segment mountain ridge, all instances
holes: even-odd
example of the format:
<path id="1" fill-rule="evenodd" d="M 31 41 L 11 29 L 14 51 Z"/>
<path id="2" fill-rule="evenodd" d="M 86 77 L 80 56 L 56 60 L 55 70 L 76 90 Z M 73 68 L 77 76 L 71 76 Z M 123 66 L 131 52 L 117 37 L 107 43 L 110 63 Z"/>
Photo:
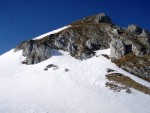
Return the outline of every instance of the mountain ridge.
<path id="1" fill-rule="evenodd" d="M 130 66 L 130 62 L 126 62 L 126 64 L 122 65 L 117 65 L 129 72 L 134 74 L 139 77 L 144 79 L 150 81 L 150 71 L 149 73 L 150 67 L 145 65 L 143 64 L 145 64 L 143 60 L 147 58 L 146 62 L 150 63 L 149 59 L 150 51 L 150 34 L 147 30 L 143 29 L 136 25 L 129 25 L 128 28 L 122 28 L 117 25 L 114 24 L 110 18 L 110 17 L 103 13 L 100 13 L 100 14 L 92 16 L 86 17 L 80 20 L 74 22 L 69 25 L 62 28 L 55 33 L 50 33 L 36 40 L 29 40 L 22 43 L 18 46 L 16 47 L 15 51 L 19 50 L 23 50 L 23 56 L 27 57 L 25 61 L 23 61 L 24 64 L 28 64 L 29 65 L 38 63 L 43 61 L 46 60 L 51 57 L 51 52 L 53 49 L 56 50 L 63 50 L 69 52 L 71 56 L 75 57 L 77 59 L 81 60 L 90 58 L 94 56 L 95 55 L 95 51 L 98 50 L 106 49 L 110 48 L 110 56 L 112 61 L 115 62 L 119 62 L 119 59 L 123 58 L 125 56 L 130 56 L 127 54 L 133 53 L 137 58 L 138 65 L 134 63 L 131 64 L 134 66 Z M 138 68 L 140 64 L 140 70 L 139 72 Z M 142 64 L 140 63 L 143 62 Z"/>
<path id="2" fill-rule="evenodd" d="M 131 42 L 137 37 L 138 40 L 141 35 L 141 30 L 132 29 L 133 39 L 129 29 L 123 29 L 107 21 L 105 17 L 100 20 L 100 24 L 98 19 L 88 17 L 87 20 L 83 19 L 72 24 L 71 26 L 67 26 L 57 30 L 52 34 L 48 33 L 41 36 L 36 39 L 28 40 L 21 43 L 15 48 L 0 56 L 0 112 L 3 113 L 149 113 L 150 97 L 150 82 L 143 80 L 143 78 L 131 72 L 139 73 L 144 72 L 146 74 L 150 72 L 145 70 L 149 68 L 149 60 L 148 49 L 146 48 L 143 53 L 139 50 L 135 51 L 136 46 L 133 46 L 134 50 L 132 50 L 132 44 L 130 47 Z M 135 43 L 140 42 L 136 45 L 143 45 L 147 47 L 147 41 L 149 34 L 146 38 L 145 34 L 141 39 L 141 41 L 135 40 Z M 129 40 L 122 36 L 130 36 Z M 140 67 L 140 69 L 136 70 L 135 66 Z M 129 71 L 121 68 L 131 69 Z M 91 23 L 91 19 L 95 20 Z M 103 13 L 102 16 L 106 16 Z M 133 25 L 132 28 L 136 28 Z M 118 38 L 119 35 L 122 38 Z"/>

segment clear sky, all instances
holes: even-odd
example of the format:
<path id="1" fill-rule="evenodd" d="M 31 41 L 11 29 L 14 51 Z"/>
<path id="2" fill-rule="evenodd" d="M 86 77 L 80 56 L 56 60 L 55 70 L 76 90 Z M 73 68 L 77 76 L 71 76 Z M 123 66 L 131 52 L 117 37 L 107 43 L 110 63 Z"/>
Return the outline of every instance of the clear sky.
<path id="1" fill-rule="evenodd" d="M 0 0 L 0 54 L 1 54 L 13 48 L 22 41 L 33 38 L 37 36 L 55 29 L 59 28 L 72 22 L 87 16 L 100 13 L 100 12 L 104 12 L 112 18 L 113 22 L 123 27 L 127 27 L 130 24 L 136 24 L 150 31 L 150 0 Z"/>

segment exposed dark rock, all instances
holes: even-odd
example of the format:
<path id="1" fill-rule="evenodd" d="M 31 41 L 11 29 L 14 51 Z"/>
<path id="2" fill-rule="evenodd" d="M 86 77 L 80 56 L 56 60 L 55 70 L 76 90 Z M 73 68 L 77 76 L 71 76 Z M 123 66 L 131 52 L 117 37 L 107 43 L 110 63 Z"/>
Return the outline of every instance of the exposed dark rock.
<path id="1" fill-rule="evenodd" d="M 48 71 L 48 69 L 46 68 L 43 70 Z"/>
<path id="2" fill-rule="evenodd" d="M 85 21 L 91 21 L 97 23 L 111 23 L 111 19 L 105 14 L 103 13 L 101 13 L 95 16 L 92 16 L 84 18 Z"/>
<path id="3" fill-rule="evenodd" d="M 131 73 L 150 82 L 150 57 L 149 55 L 145 55 L 141 57 L 136 56 L 134 53 L 131 53 L 121 58 L 114 61 L 115 65 L 116 63 L 117 65 L 130 73 Z"/>
<path id="4" fill-rule="evenodd" d="M 42 38 L 43 39 L 35 40 L 31 40 L 25 41 L 21 43 L 16 47 L 14 51 L 23 50 L 22 55 L 26 57 L 26 60 L 21 63 L 26 64 L 36 64 L 45 60 L 46 60 L 51 57 L 52 54 L 51 54 L 53 50 L 63 50 L 69 52 L 71 56 L 75 57 L 77 59 L 81 60 L 90 58 L 94 56 L 95 55 L 95 51 L 98 50 L 106 49 L 110 48 L 110 57 L 117 65 L 131 73 L 135 74 L 137 76 L 145 79 L 149 81 L 150 81 L 150 65 L 149 67 L 150 61 L 150 32 L 144 29 L 143 29 L 136 25 L 129 25 L 128 28 L 122 28 L 112 23 L 111 19 L 106 15 L 104 13 L 100 13 L 100 14 L 92 16 L 87 17 L 78 21 L 71 23 L 71 27 L 68 28 L 59 32 Z M 57 67 L 53 68 L 57 70 Z"/>
<path id="5" fill-rule="evenodd" d="M 24 45 L 26 42 L 27 41 L 24 41 L 20 43 L 14 50 L 14 52 L 16 52 L 23 49 Z"/>
<path id="6" fill-rule="evenodd" d="M 132 49 L 132 50 L 136 56 L 142 56 L 144 54 L 144 50 L 142 50 L 142 46 L 138 44 L 134 43 L 133 42 Z"/>
<path id="7" fill-rule="evenodd" d="M 50 64 L 46 66 L 46 68 L 50 68 L 55 67 L 53 68 L 59 67 L 53 64 Z"/>
<path id="8" fill-rule="evenodd" d="M 23 49 L 22 55 L 26 57 L 26 56 L 30 56 L 31 53 L 33 48 L 34 41 L 32 40 L 28 40 L 30 41 L 26 41 L 23 45 L 22 47 Z"/>
<path id="9" fill-rule="evenodd" d="M 142 33 L 142 28 L 138 27 L 140 26 L 134 25 L 129 25 L 127 29 L 130 33 L 132 33 L 136 35 L 138 35 Z"/>
<path id="10" fill-rule="evenodd" d="M 142 56 L 148 54 L 150 54 L 150 36 L 148 31 L 142 30 L 142 33 L 141 31 L 140 35 L 135 34 L 132 32 L 126 32 L 126 30 L 123 31 L 125 32 L 121 32 L 123 33 L 117 36 L 116 35 L 114 39 L 112 35 L 112 39 L 110 45 L 111 53 L 110 51 L 112 59 L 118 59 L 128 54 L 129 53 L 133 52 L 136 56 Z"/>
<path id="11" fill-rule="evenodd" d="M 110 73 L 112 74 L 108 74 L 107 73 L 106 78 L 110 81 L 106 83 L 106 87 L 111 87 L 109 88 L 115 91 L 127 90 L 126 91 L 127 93 L 132 92 L 130 88 L 134 88 L 134 89 L 144 93 L 150 95 L 150 88 L 143 85 L 135 81 L 129 77 L 119 73 Z"/>
<path id="12" fill-rule="evenodd" d="M 108 73 L 112 72 L 116 71 L 115 70 L 108 68 L 107 71 Z"/>
<path id="13" fill-rule="evenodd" d="M 46 71 L 50 68 L 53 68 L 51 69 L 56 70 L 60 68 L 58 66 L 53 64 L 49 64 L 49 66 L 48 64 L 44 70 Z"/>
<path id="14" fill-rule="evenodd" d="M 66 68 L 64 71 L 67 72 L 70 70 Z"/>
<path id="15" fill-rule="evenodd" d="M 113 90 L 115 92 L 122 92 L 120 91 L 124 90 L 127 92 L 125 93 L 130 93 L 128 94 L 132 93 L 131 89 L 130 88 L 125 86 L 121 86 L 115 83 L 110 82 L 106 82 L 105 86 L 110 88 L 110 90 Z"/>
<path id="16" fill-rule="evenodd" d="M 43 61 L 46 60 L 51 57 L 51 52 L 54 50 L 63 50 L 69 52 L 71 56 L 75 57 L 77 59 L 81 60 L 90 58 L 94 56 L 95 54 L 95 50 L 99 50 L 106 49 L 110 48 L 110 56 L 112 60 L 118 60 L 123 58 L 131 53 L 133 53 L 137 59 L 136 62 L 137 62 L 141 65 L 142 65 L 139 70 L 138 68 L 140 67 L 134 65 L 136 64 L 130 62 L 124 63 L 122 63 L 120 67 L 123 68 L 131 73 L 143 78 L 150 78 L 149 66 L 144 66 L 144 63 L 150 62 L 148 61 L 149 57 L 147 57 L 148 62 L 142 61 L 141 62 L 140 57 L 143 58 L 143 56 L 149 56 L 150 54 L 150 35 L 149 31 L 146 30 L 141 28 L 136 25 L 129 25 L 128 28 L 122 28 L 116 25 L 114 25 L 109 17 L 103 13 L 100 13 L 100 14 L 92 16 L 87 17 L 78 21 L 72 23 L 70 27 L 57 33 L 41 38 L 43 39 L 35 40 L 31 40 L 25 41 L 18 45 L 15 49 L 15 51 L 22 50 L 23 50 L 22 55 L 26 57 L 26 60 L 21 63 L 26 64 L 35 64 Z M 131 65 L 133 66 L 128 66 Z"/>
<path id="17" fill-rule="evenodd" d="M 31 40 L 27 41 L 26 41 L 22 43 L 18 46 L 16 47 L 15 51 L 22 49 L 23 49 L 22 55 L 26 57 L 27 57 L 25 61 L 23 62 L 27 62 L 25 63 L 29 65 L 33 64 L 36 64 L 47 59 L 51 57 L 51 51 L 52 49 L 49 45 L 45 44 L 39 44 L 35 42 L 37 41 Z"/>
<path id="18" fill-rule="evenodd" d="M 23 56 L 28 57 L 26 58 L 26 62 L 29 66 L 31 64 L 35 64 L 45 60 L 51 57 L 51 51 L 54 49 L 60 49 L 66 51 L 67 51 L 74 57 L 80 60 L 87 59 L 93 57 L 95 53 L 94 51 L 96 50 L 100 50 L 109 48 L 109 44 L 111 40 L 110 34 L 112 35 L 114 31 L 112 32 L 111 33 L 112 29 L 116 29 L 119 27 L 114 27 L 116 26 L 112 24 L 111 20 L 108 16 L 103 13 L 100 13 L 100 14 L 93 16 L 88 17 L 76 22 L 72 23 L 71 26 L 73 27 L 70 27 L 58 33 L 49 35 L 50 36 L 43 37 L 43 39 L 37 40 L 32 40 L 26 41 L 22 43 L 18 46 L 16 47 L 15 51 L 19 50 L 23 50 Z"/>
<path id="19" fill-rule="evenodd" d="M 103 56 L 108 59 L 110 59 L 110 57 L 106 54 L 100 54 Z"/>
<path id="20" fill-rule="evenodd" d="M 24 61 L 20 62 L 23 64 L 27 64 L 26 60 Z"/>
<path id="21" fill-rule="evenodd" d="M 125 44 L 124 43 L 121 39 L 113 38 L 110 44 L 110 49 L 111 47 L 110 52 L 110 57 L 113 59 L 118 59 L 124 56 L 125 56 L 126 52 Z"/>

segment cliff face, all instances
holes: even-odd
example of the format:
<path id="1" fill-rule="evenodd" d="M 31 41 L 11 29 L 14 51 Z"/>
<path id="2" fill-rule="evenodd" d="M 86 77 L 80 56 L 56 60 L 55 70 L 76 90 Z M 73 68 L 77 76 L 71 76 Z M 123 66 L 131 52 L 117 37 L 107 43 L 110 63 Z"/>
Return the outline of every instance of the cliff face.
<path id="1" fill-rule="evenodd" d="M 52 34 L 42 38 L 43 39 L 31 40 L 25 41 L 16 47 L 15 51 L 19 50 L 23 50 L 23 51 L 22 55 L 26 57 L 27 57 L 25 61 L 22 62 L 29 65 L 38 63 L 43 61 L 51 57 L 51 52 L 54 50 L 62 50 L 67 51 L 71 54 L 70 55 L 80 60 L 90 58 L 94 56 L 95 50 L 100 50 L 110 48 L 110 56 L 113 62 L 117 62 L 117 63 L 116 64 L 126 70 L 140 77 L 145 78 L 150 78 L 149 65 L 147 66 L 143 66 L 139 67 L 144 71 L 137 72 L 136 70 L 138 69 L 138 65 L 133 64 L 132 68 L 125 63 L 121 65 L 118 62 L 121 62 L 122 57 L 129 57 L 131 53 L 137 57 L 137 58 L 136 62 L 140 62 L 144 61 L 139 59 L 141 58 L 145 58 L 147 59 L 146 63 L 150 64 L 149 56 L 150 54 L 150 34 L 148 31 L 141 28 L 136 25 L 129 25 L 128 28 L 122 28 L 112 23 L 111 19 L 106 15 L 104 13 L 100 13 L 100 14 L 94 16 L 90 16 L 80 20 L 72 23 L 71 26 L 66 29 L 54 34 Z M 130 64 L 130 61 L 128 61 L 128 64 Z M 142 73 L 145 71 L 147 73 Z"/>
<path id="2" fill-rule="evenodd" d="M 112 39 L 110 45 L 110 53 L 112 61 L 118 65 L 118 66 L 131 73 L 135 75 L 148 81 L 150 81 L 150 36 L 149 32 L 135 25 L 131 25 L 126 29 L 124 29 L 122 34 L 115 36 L 117 37 L 112 37 Z"/>
<path id="3" fill-rule="evenodd" d="M 119 35 L 119 32 L 116 36 L 112 36 L 112 39 L 110 44 L 111 52 L 111 57 L 117 59 L 118 59 L 126 55 L 131 52 L 132 52 L 137 56 L 142 56 L 146 54 L 150 54 L 150 33 L 147 31 L 138 27 L 139 26 L 134 25 L 130 25 L 127 29 L 123 29 Z"/>
<path id="4" fill-rule="evenodd" d="M 81 60 L 84 59 L 90 58 L 94 55 L 94 51 L 97 50 L 101 49 L 105 49 L 109 48 L 109 45 L 111 40 L 111 36 L 113 29 L 116 29 L 116 26 L 111 23 L 111 19 L 103 13 L 98 15 L 85 18 L 81 20 L 75 22 L 70 25 L 72 26 L 68 28 L 59 32 L 42 38 L 43 39 L 35 40 L 30 40 L 23 42 L 18 46 L 16 47 L 15 51 L 23 49 L 23 56 L 27 57 L 26 61 L 25 62 L 30 65 L 31 64 L 35 64 L 45 60 L 51 57 L 51 50 L 55 49 L 58 50 L 58 49 L 62 50 L 67 51 L 74 57 Z"/>

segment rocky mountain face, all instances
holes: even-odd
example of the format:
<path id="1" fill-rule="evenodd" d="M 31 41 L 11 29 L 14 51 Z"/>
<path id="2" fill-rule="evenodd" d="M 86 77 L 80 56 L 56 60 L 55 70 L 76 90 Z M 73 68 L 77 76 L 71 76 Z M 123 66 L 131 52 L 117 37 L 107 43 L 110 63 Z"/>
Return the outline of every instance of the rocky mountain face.
<path id="1" fill-rule="evenodd" d="M 69 27 L 66 29 L 54 34 L 44 37 L 41 39 L 33 40 L 29 40 L 25 41 L 18 45 L 15 49 L 15 51 L 22 50 L 23 50 L 22 55 L 26 57 L 26 60 L 21 63 L 27 64 L 29 65 L 38 63 L 43 61 L 51 57 L 51 54 L 53 50 L 63 50 L 69 52 L 71 56 L 75 57 L 77 59 L 81 60 L 91 58 L 96 53 L 93 51 L 100 50 L 110 48 L 110 55 L 112 62 L 116 63 L 117 65 L 131 73 L 135 74 L 137 76 L 145 79 L 149 81 L 150 81 L 150 34 L 148 30 L 143 29 L 136 25 L 129 25 L 128 28 L 122 28 L 114 24 L 108 16 L 103 13 L 100 13 L 100 14 L 92 16 L 87 17 L 75 22 L 71 23 L 71 27 Z"/>

